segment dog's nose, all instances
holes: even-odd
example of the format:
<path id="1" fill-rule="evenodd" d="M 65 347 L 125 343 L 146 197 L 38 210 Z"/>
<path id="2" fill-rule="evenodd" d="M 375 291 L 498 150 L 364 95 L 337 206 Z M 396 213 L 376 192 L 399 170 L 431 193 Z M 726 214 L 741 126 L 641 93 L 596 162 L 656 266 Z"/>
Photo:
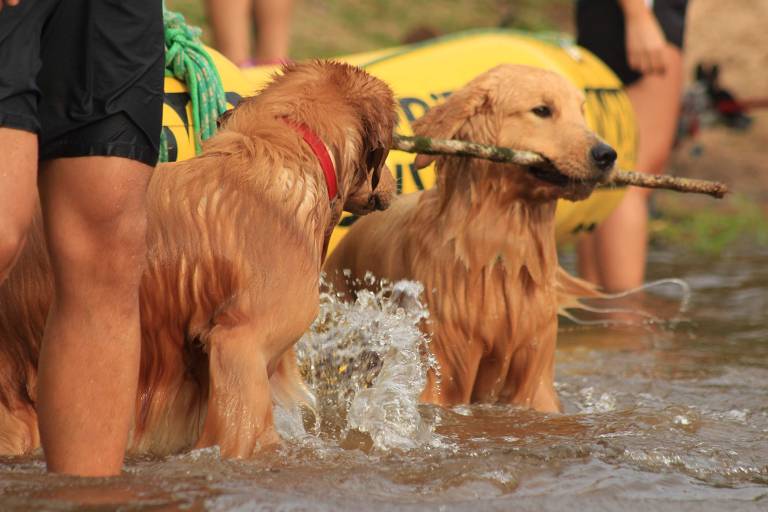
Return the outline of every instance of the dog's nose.
<path id="1" fill-rule="evenodd" d="M 596 165 L 603 171 L 607 171 L 611 169 L 617 158 L 617 152 L 610 146 L 601 142 L 591 148 L 591 156 Z"/>

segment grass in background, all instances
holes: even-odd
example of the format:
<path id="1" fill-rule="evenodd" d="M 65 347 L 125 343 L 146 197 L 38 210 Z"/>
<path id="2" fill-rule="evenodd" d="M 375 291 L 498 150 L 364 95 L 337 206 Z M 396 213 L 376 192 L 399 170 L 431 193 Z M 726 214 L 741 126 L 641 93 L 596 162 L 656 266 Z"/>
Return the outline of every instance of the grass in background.
<path id="1" fill-rule="evenodd" d="M 424 1 L 402 0 L 295 0 L 291 54 L 292 58 L 328 57 L 361 52 L 399 45 L 410 31 L 419 27 L 429 27 L 441 35 L 472 28 L 502 26 L 527 30 L 568 30 L 571 25 L 573 0 L 432 0 Z M 190 24 L 203 28 L 205 42 L 212 43 L 202 0 L 167 0 L 168 8 L 184 14 Z"/>
<path id="2" fill-rule="evenodd" d="M 662 217 L 652 220 L 650 229 L 653 242 L 668 245 L 685 245 L 699 253 L 715 255 L 733 245 L 743 244 L 768 248 L 768 211 L 753 199 L 740 195 L 731 195 L 720 201 L 715 202 L 710 198 L 682 198 L 677 195 L 673 197 L 668 194 L 659 198 L 658 205 Z"/>

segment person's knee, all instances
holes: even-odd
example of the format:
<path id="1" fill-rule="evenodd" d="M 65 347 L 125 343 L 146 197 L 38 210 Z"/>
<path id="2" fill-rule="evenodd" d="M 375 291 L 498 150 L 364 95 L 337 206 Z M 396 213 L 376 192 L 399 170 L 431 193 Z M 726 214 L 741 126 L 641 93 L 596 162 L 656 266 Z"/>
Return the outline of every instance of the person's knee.
<path id="1" fill-rule="evenodd" d="M 137 282 L 145 268 L 147 247 L 146 242 L 147 220 L 145 211 L 125 215 L 117 225 L 115 231 L 110 233 L 100 231 L 96 233 L 95 242 L 92 248 L 94 257 L 100 253 L 110 254 L 117 268 L 126 275 L 126 280 Z"/>
<path id="2" fill-rule="evenodd" d="M 106 294 L 120 300 L 124 297 L 132 297 L 136 292 L 146 259 L 146 191 L 152 167 L 127 159 L 112 157 L 85 157 L 80 158 L 48 160 L 42 167 L 40 187 L 47 245 L 55 280 L 57 297 L 70 294 L 79 300 L 84 297 L 102 297 Z"/>
<path id="3" fill-rule="evenodd" d="M 8 196 L 4 197 L 0 193 L 0 283 L 7 276 L 24 248 L 27 235 L 31 225 L 35 210 L 34 196 L 30 194 L 19 193 L 10 195 L 12 200 L 8 201 Z"/>
<path id="4" fill-rule="evenodd" d="M 146 228 L 147 224 L 146 213 L 141 211 L 121 214 L 111 222 L 103 222 L 95 226 L 88 234 L 83 263 L 95 265 L 107 257 L 109 262 L 107 266 L 122 274 L 121 279 L 129 282 L 138 280 L 144 268 L 146 259 Z"/>
<path id="5" fill-rule="evenodd" d="M 8 212 L 4 212 L 0 207 L 0 281 L 1 283 L 10 272 L 13 266 L 21 254 L 25 244 L 34 213 L 33 202 L 26 203 L 20 198 L 17 207 Z"/>
<path id="6" fill-rule="evenodd" d="M 0 282 L 8 274 L 23 249 L 26 237 L 26 229 L 8 224 L 4 224 L 0 226 Z"/>
<path id="7" fill-rule="evenodd" d="M 94 223 L 83 222 L 76 227 L 63 228 L 57 232 L 52 230 L 49 234 L 49 248 L 56 273 L 62 277 L 61 284 L 68 283 L 105 286 L 118 290 L 135 291 L 146 263 L 146 215 L 142 210 L 129 213 L 122 213 L 110 219 L 103 215 Z M 82 278 L 88 278 L 85 283 Z"/>

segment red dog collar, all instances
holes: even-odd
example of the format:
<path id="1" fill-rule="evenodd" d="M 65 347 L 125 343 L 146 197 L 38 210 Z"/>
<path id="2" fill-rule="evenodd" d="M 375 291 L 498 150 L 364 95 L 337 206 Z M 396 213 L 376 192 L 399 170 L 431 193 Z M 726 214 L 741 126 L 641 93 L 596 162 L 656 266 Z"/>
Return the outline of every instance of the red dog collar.
<path id="1" fill-rule="evenodd" d="M 324 174 L 330 202 L 335 199 L 338 191 L 336 174 L 332 159 L 325 145 L 316 133 L 315 133 L 305 124 L 292 121 L 285 118 L 280 118 L 287 124 L 299 133 L 303 139 L 310 147 L 317 158 L 320 164 Z"/>

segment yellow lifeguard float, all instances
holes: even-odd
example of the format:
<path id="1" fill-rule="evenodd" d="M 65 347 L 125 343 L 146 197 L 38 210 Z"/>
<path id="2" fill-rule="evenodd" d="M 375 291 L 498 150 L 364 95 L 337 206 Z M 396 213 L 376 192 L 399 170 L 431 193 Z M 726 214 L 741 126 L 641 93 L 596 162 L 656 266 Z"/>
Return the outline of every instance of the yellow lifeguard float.
<path id="1" fill-rule="evenodd" d="M 481 73 L 501 63 L 527 64 L 558 72 L 584 90 L 587 99 L 586 114 L 588 124 L 618 151 L 618 167 L 632 170 L 635 164 L 637 135 L 633 111 L 619 79 L 598 58 L 559 35 L 535 35 L 505 30 L 478 30 L 448 36 L 417 44 L 340 57 L 339 60 L 360 66 L 391 85 L 399 102 L 399 124 L 396 132 L 405 135 L 412 134 L 411 123 L 434 105 Z M 623 189 L 598 189 L 589 199 L 581 202 L 559 201 L 555 227 L 559 241 L 580 232 L 591 230 L 613 210 L 623 196 Z M 175 159 L 190 158 L 194 153 L 193 135 L 186 119 L 190 115 L 183 84 L 167 77 L 164 123 L 176 140 Z M 228 102 L 234 105 L 240 96 L 249 94 L 267 84 L 276 67 L 260 67 L 241 72 L 217 53 L 212 52 L 228 95 Z M 395 175 L 400 193 L 407 193 L 431 187 L 436 182 L 433 166 L 417 171 L 412 165 L 415 155 L 392 150 L 386 162 Z M 332 249 L 355 218 L 345 213 L 329 244 Z"/>
<path id="2" fill-rule="evenodd" d="M 195 156 L 195 137 L 192 120 L 192 107 L 189 93 L 185 84 L 175 78 L 166 76 L 164 86 L 163 129 L 168 145 L 168 161 L 175 161 L 184 160 Z M 226 96 L 227 106 L 232 109 L 244 96 L 252 95 L 256 88 L 243 74 L 240 69 L 217 51 L 206 47 L 207 51 L 211 56 L 222 81 Z"/>

